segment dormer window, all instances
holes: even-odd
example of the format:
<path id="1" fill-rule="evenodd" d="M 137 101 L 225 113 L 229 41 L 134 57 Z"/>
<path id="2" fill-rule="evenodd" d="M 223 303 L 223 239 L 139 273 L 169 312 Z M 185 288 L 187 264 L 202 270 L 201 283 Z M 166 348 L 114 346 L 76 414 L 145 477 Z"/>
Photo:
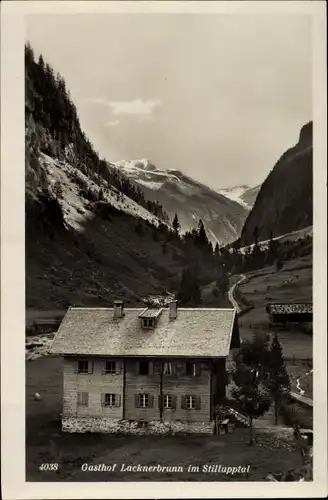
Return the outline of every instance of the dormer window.
<path id="1" fill-rule="evenodd" d="M 143 327 L 146 328 L 153 328 L 154 326 L 154 318 L 143 318 Z"/>
<path id="2" fill-rule="evenodd" d="M 148 308 L 144 310 L 143 310 L 139 317 L 141 321 L 141 324 L 142 328 L 146 329 L 150 329 L 155 328 L 156 324 L 158 321 L 160 314 L 161 316 L 162 309 L 158 309 Z"/>

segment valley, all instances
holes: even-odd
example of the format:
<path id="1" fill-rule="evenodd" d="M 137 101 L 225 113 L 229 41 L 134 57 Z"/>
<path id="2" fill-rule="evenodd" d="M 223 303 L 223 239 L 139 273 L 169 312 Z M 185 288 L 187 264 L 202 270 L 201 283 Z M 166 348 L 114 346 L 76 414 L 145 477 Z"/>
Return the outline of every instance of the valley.
<path id="1" fill-rule="evenodd" d="M 90 472 L 87 477 L 80 470 L 82 463 L 97 464 L 101 462 L 109 463 L 108 447 L 111 449 L 110 461 L 131 465 L 160 463 L 165 464 L 180 463 L 184 468 L 184 472 L 152 475 L 152 480 L 191 481 L 221 481 L 236 480 L 231 476 L 201 473 L 190 475 L 186 469 L 189 464 L 196 465 L 200 463 L 213 464 L 230 464 L 238 452 L 239 463 L 250 463 L 250 473 L 237 479 L 244 481 L 262 480 L 272 471 L 279 473 L 283 470 L 302 467 L 301 458 L 290 427 L 283 425 L 276 427 L 272 423 L 273 415 L 272 410 L 256 422 L 256 437 L 261 446 L 248 447 L 246 429 L 237 429 L 233 435 L 220 436 L 220 440 L 212 437 L 188 437 L 188 459 L 186 460 L 185 439 L 181 437 L 86 435 L 63 434 L 60 430 L 60 412 L 62 397 L 61 372 L 62 364 L 61 358 L 46 355 L 53 335 L 39 335 L 43 339 L 38 347 L 38 337 L 27 338 L 27 344 L 36 344 L 33 358 L 33 349 L 26 349 L 30 360 L 26 362 L 27 385 L 26 390 L 27 425 L 27 473 L 30 481 L 48 480 L 50 472 L 39 472 L 38 467 L 40 460 L 60 463 L 60 471 L 50 480 L 63 481 L 87 481 L 147 480 L 149 476 L 145 472 L 132 475 L 120 472 L 105 473 Z M 276 300 L 310 300 L 312 292 L 311 259 L 301 258 L 286 264 L 285 269 L 276 274 L 271 266 L 245 275 L 246 281 L 239 284 L 241 292 L 253 306 L 252 310 L 241 316 L 239 322 L 241 339 L 250 339 L 254 333 L 269 332 L 268 321 L 264 308 L 267 294 Z M 289 374 L 292 381 L 292 390 L 297 391 L 297 380 L 306 374 L 312 361 L 312 335 L 301 331 L 287 329 L 279 334 Z M 299 381 L 307 396 L 312 397 L 311 377 Z M 307 423 L 311 425 L 311 412 L 300 406 L 298 412 Z M 240 280 L 240 275 L 231 275 L 230 280 L 230 291 Z M 231 307 L 227 296 L 225 302 L 217 303 L 223 307 Z M 35 392 L 40 394 L 42 400 L 35 400 Z M 303 291 L 299 296 L 300 284 Z M 207 286 L 202 291 L 206 294 Z M 45 312 L 40 315 L 46 317 Z"/>
<path id="2" fill-rule="evenodd" d="M 275 268 L 271 266 L 249 273 L 245 273 L 245 279 L 238 285 L 240 293 L 252 308 L 241 315 L 239 322 L 241 340 L 251 340 L 255 334 L 260 335 L 272 333 L 273 329 L 269 326 L 269 319 L 265 308 L 266 304 L 271 302 L 280 303 L 293 303 L 297 302 L 312 303 L 312 256 L 308 256 L 285 263 L 284 268 L 277 272 Z M 313 393 L 312 380 L 313 348 L 312 325 L 304 325 L 286 326 L 280 329 L 278 333 L 286 365 L 291 381 L 291 389 L 296 393 L 312 398 Z"/>
<path id="3" fill-rule="evenodd" d="M 161 170 L 146 159 L 118 162 L 114 165 L 123 172 L 132 182 L 141 187 L 147 199 L 157 201 L 161 204 L 171 220 L 178 214 L 182 234 L 197 227 L 199 219 L 203 221 L 206 227 L 208 237 L 213 245 L 217 243 L 221 246 L 231 242 L 238 238 L 243 225 L 248 213 L 249 207 L 241 199 L 234 195 L 235 191 L 222 190 L 217 192 L 201 183 L 195 180 L 178 170 Z"/>

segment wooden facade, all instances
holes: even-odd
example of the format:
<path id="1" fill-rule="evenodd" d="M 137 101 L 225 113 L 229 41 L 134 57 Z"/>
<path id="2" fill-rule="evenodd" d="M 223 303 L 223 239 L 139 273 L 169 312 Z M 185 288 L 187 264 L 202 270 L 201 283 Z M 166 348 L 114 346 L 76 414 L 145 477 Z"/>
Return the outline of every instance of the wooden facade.
<path id="1" fill-rule="evenodd" d="M 215 405 L 224 397 L 226 384 L 225 358 L 210 359 L 198 358 L 159 358 L 115 357 L 111 358 L 78 356 L 65 356 L 63 378 L 63 417 L 102 417 L 132 421 L 157 421 L 207 422 L 212 421 Z"/>
<path id="2" fill-rule="evenodd" d="M 313 320 L 313 315 L 312 304 L 304 303 L 304 304 L 275 303 L 271 304 L 267 304 L 265 308 L 269 318 L 270 323 L 274 325 L 284 325 L 290 323 L 311 323 Z"/>

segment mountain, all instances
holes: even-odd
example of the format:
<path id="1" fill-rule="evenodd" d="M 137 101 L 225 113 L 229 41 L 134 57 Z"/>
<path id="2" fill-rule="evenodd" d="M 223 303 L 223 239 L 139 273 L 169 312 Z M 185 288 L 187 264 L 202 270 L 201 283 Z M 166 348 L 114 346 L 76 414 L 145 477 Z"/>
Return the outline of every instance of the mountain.
<path id="1" fill-rule="evenodd" d="M 260 189 L 260 185 L 253 187 L 245 185 L 236 186 L 219 190 L 219 193 L 232 200 L 238 203 L 248 210 L 250 210 L 254 204 L 257 195 Z"/>
<path id="2" fill-rule="evenodd" d="M 81 306 L 107 306 L 116 298 L 122 298 L 131 305 L 142 304 L 147 298 L 160 295 L 164 298 L 179 290 L 183 273 L 186 268 L 194 267 L 189 273 L 196 288 L 213 281 L 217 282 L 216 297 L 218 304 L 224 293 L 223 288 L 227 275 L 209 243 L 203 226 L 183 239 L 171 227 L 168 216 L 158 201 L 146 198 L 143 190 L 128 178 L 117 167 L 100 157 L 81 128 L 77 111 L 61 75 L 56 75 L 52 67 L 44 62 L 42 54 L 36 62 L 31 46 L 27 45 L 25 49 L 25 163 L 26 307 L 30 309 L 45 310 L 64 309 L 70 305 Z"/>
<path id="3" fill-rule="evenodd" d="M 312 225 L 312 205 L 313 201 L 312 186 L 313 124 L 310 122 L 302 127 L 297 144 L 286 151 L 280 158 L 262 185 L 256 199 L 255 203 L 246 220 L 239 239 L 234 245 L 243 246 L 254 242 L 254 235 L 257 231 L 258 241 L 268 240 L 271 236 L 275 237 L 296 231 Z"/>
<path id="4" fill-rule="evenodd" d="M 246 189 L 242 195 L 240 197 L 241 200 L 246 206 L 249 210 L 254 206 L 256 199 L 261 187 L 261 185 L 257 185 L 257 186 Z"/>
<path id="5" fill-rule="evenodd" d="M 220 245 L 229 243 L 238 238 L 244 221 L 247 215 L 247 210 L 240 204 L 215 191 L 177 170 L 162 170 L 146 159 L 115 162 L 114 164 L 122 172 L 137 186 L 142 187 L 145 197 L 150 200 L 157 200 L 171 220 L 177 212 L 182 232 L 190 231 L 196 227 L 200 218 L 204 222 L 209 240 L 215 245 L 218 241 Z"/>

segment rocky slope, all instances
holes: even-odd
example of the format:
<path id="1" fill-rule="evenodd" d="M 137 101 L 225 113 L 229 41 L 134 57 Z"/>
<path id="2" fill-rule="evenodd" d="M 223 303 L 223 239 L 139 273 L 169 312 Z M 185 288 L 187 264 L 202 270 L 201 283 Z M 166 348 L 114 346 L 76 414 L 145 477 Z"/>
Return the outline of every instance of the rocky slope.
<path id="1" fill-rule="evenodd" d="M 250 209 L 254 206 L 256 199 L 261 187 L 261 185 L 257 185 L 257 186 L 247 189 L 241 194 L 240 199 L 246 206 L 246 207 Z"/>
<path id="2" fill-rule="evenodd" d="M 246 220 L 239 239 L 235 244 L 241 246 L 254 242 L 254 232 L 258 231 L 258 241 L 269 239 L 271 235 L 275 237 L 302 229 L 312 225 L 312 156 L 313 152 L 312 139 L 312 121 L 302 127 L 297 144 L 286 151 L 278 161 L 262 185 L 253 207 Z"/>
<path id="3" fill-rule="evenodd" d="M 238 237 L 248 212 L 245 207 L 220 193 L 214 191 L 177 170 L 160 170 L 149 161 L 145 159 L 116 162 L 115 164 L 130 180 L 143 189 L 144 194 L 147 199 L 158 201 L 172 220 L 175 214 L 178 214 L 182 232 L 189 231 L 197 226 L 199 219 L 203 220 L 209 240 L 214 244 L 219 243 L 220 245 L 230 243 Z"/>
<path id="4" fill-rule="evenodd" d="M 260 185 L 253 187 L 246 185 L 239 185 L 241 186 L 236 186 L 219 190 L 219 193 L 232 200 L 238 203 L 248 210 L 250 210 L 254 204 L 258 192 L 260 188 Z"/>

